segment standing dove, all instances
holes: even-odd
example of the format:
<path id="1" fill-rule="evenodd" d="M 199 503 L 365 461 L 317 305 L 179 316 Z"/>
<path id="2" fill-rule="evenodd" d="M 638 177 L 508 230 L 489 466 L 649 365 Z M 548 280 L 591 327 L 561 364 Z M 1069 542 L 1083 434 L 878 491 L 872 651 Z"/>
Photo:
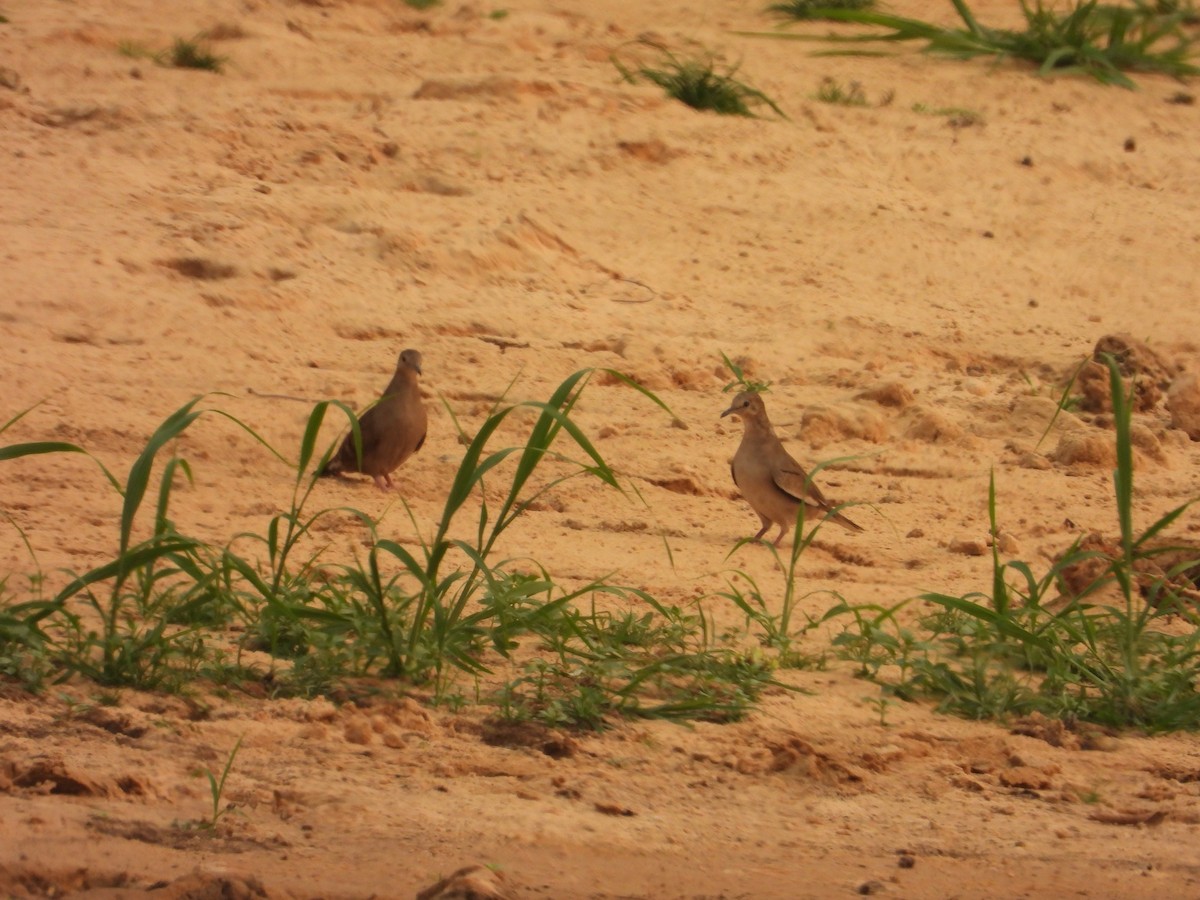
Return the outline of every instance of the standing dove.
<path id="1" fill-rule="evenodd" d="M 837 511 L 785 449 L 771 426 L 762 397 L 759 393 L 747 391 L 738 394 L 721 416 L 736 415 L 743 421 L 743 438 L 732 460 L 731 469 L 734 482 L 760 518 L 762 527 L 752 540 L 761 539 L 773 523 L 780 525 L 780 532 L 774 543 L 778 548 L 788 528 L 794 527 L 801 504 L 805 507 L 806 519 L 816 514 L 854 531 L 863 531 L 861 527 Z"/>
<path id="2" fill-rule="evenodd" d="M 320 475 L 332 475 L 344 472 L 360 472 L 371 476 L 380 490 L 392 488 L 390 474 L 423 446 L 427 430 L 427 412 L 419 392 L 418 377 L 421 373 L 422 355 L 415 349 L 406 349 L 400 354 L 395 372 L 380 400 L 359 418 L 361 441 L 361 467 L 352 431 L 346 436 L 338 451 L 321 471 Z"/>

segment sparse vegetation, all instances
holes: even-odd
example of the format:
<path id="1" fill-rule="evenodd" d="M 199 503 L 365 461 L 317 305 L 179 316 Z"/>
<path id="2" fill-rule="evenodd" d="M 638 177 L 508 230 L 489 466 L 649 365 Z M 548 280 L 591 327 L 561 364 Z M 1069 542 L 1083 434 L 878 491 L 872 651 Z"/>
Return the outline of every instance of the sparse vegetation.
<path id="1" fill-rule="evenodd" d="M 739 65 L 721 65 L 711 53 L 681 58 L 660 44 L 645 40 L 634 42 L 635 46 L 650 53 L 650 61 L 638 59 L 623 61 L 618 52 L 612 55 L 611 60 L 624 80 L 632 84 L 647 81 L 659 86 L 670 96 L 697 110 L 710 110 L 719 114 L 757 117 L 756 109 L 765 106 L 781 118 L 786 118 L 779 106 L 763 92 L 736 78 Z"/>
<path id="2" fill-rule="evenodd" d="M 722 389 L 724 393 L 748 391 L 757 392 L 765 392 L 769 390 L 770 383 L 747 378 L 744 371 L 743 367 L 732 360 L 722 351 L 721 356 L 724 364 L 733 376 L 733 380 L 725 384 Z"/>
<path id="3" fill-rule="evenodd" d="M 595 728 L 616 715 L 724 719 L 741 716 L 770 678 L 766 667 L 713 640 L 703 613 L 665 606 L 646 593 L 600 579 L 567 590 L 534 560 L 495 560 L 497 541 L 519 516 L 565 480 L 582 475 L 621 490 L 619 479 L 570 416 L 590 373 L 582 370 L 565 380 L 547 401 L 496 407 L 470 439 L 432 538 L 414 550 L 377 535 L 378 523 L 357 509 L 306 510 L 317 476 L 336 444 L 317 460 L 317 442 L 330 402 L 314 407 L 302 437 L 289 508 L 271 518 L 264 534 L 242 533 L 220 548 L 178 532 L 169 515 L 171 492 L 180 479 L 192 480 L 188 462 L 173 455 L 162 463 L 150 535 L 137 541 L 138 517 L 161 452 L 204 414 L 228 418 L 281 461 L 285 458 L 247 425 L 219 410 L 203 410 L 195 399 L 164 420 L 135 461 L 123 485 L 100 466 L 123 500 L 115 558 L 82 574 L 48 599 L 40 595 L 41 575 L 29 582 L 39 591 L 26 601 L 5 593 L 0 611 L 0 673 L 33 687 L 77 674 L 104 685 L 179 690 L 201 676 L 222 684 L 259 679 L 277 694 L 309 696 L 331 692 L 351 678 L 370 675 L 430 686 L 434 702 L 460 704 L 459 676 L 480 679 L 528 639 L 538 642 L 534 657 L 499 693 L 509 715 Z M 371 537 L 364 560 L 332 564 L 308 548 L 317 522 L 331 515 L 349 516 L 361 523 Z M 488 449 L 498 429 L 521 409 L 538 414 L 523 445 Z M 0 460 L 53 452 L 85 452 L 74 445 L 45 441 L 0 448 Z M 472 540 L 449 536 L 470 502 L 478 510 Z M 532 480 L 548 459 L 566 469 L 535 488 Z M 246 651 L 265 652 L 271 661 L 268 672 L 244 662 Z M 596 606 L 603 595 L 625 608 L 615 613 Z M 577 460 L 557 448 L 566 440 L 582 456 Z M 617 372 L 609 375 L 642 390 Z"/>
<path id="4" fill-rule="evenodd" d="M 232 805 L 222 803 L 225 785 L 237 754 L 241 747 L 243 738 L 239 737 L 228 756 L 224 767 L 219 778 L 209 769 L 205 768 L 203 772 L 209 783 L 212 808 L 210 816 L 207 820 L 203 820 L 199 823 L 200 827 L 211 831 L 215 830 L 221 818 L 233 809 Z"/>
<path id="5" fill-rule="evenodd" d="M 827 10 L 863 10 L 875 8 L 875 0 L 784 0 L 784 2 L 775 3 L 767 7 L 767 11 L 790 19 L 803 21 L 825 19 Z"/>
<path id="6" fill-rule="evenodd" d="M 861 83 L 854 81 L 845 86 L 831 77 L 826 76 L 822 79 L 815 96 L 818 101 L 831 104 L 858 107 L 867 107 L 868 102 Z"/>
<path id="7" fill-rule="evenodd" d="M 567 589 L 534 560 L 494 559 L 498 538 L 525 511 L 564 480 L 582 475 L 621 490 L 618 477 L 570 417 L 590 373 L 575 372 L 545 401 L 496 407 L 470 439 L 432 538 L 415 550 L 376 535 L 378 523 L 354 508 L 306 512 L 317 471 L 336 445 L 317 458 L 317 439 L 330 403 L 315 406 L 302 437 L 290 507 L 270 520 L 264 535 L 241 534 L 220 548 L 180 533 L 169 516 L 172 487 L 192 475 L 186 460 L 158 455 L 203 414 L 225 416 L 282 460 L 248 425 L 192 400 L 159 425 L 121 484 L 102 464 L 99 469 L 123 498 L 115 556 L 47 596 L 40 571 L 19 592 L 9 577 L 0 587 L 0 674 L 35 689 L 76 674 L 110 687 L 180 689 L 200 677 L 225 686 L 258 679 L 277 694 L 326 695 L 362 675 L 430 687 L 432 701 L 456 707 L 468 701 L 459 688 L 464 677 L 475 681 L 475 697 L 496 705 L 501 719 L 594 729 L 628 716 L 729 721 L 750 711 L 778 667 L 823 667 L 827 651 L 800 645 L 810 633 L 833 627 L 832 649 L 882 687 L 876 709 L 882 724 L 893 701 L 930 696 L 948 711 L 979 718 L 1040 714 L 1066 721 L 1161 730 L 1200 728 L 1199 549 L 1164 547 L 1160 536 L 1191 504 L 1180 505 L 1139 533 L 1134 530 L 1130 403 L 1115 362 L 1109 361 L 1118 461 L 1114 482 L 1120 537 L 1111 550 L 1076 541 L 1039 576 L 1025 561 L 1003 561 L 993 540 L 991 589 L 964 595 L 934 592 L 893 604 L 851 605 L 841 597 L 817 620 L 802 612 L 797 565 L 823 523 L 806 532 L 800 514 L 788 556 L 770 547 L 784 580 L 778 598 L 745 571 L 733 571 L 718 596 L 745 615 L 746 629 L 717 636 L 702 604 L 666 605 L 644 591 L 599 579 Z M 317 521 L 331 514 L 356 518 L 371 536 L 365 560 L 332 564 L 307 548 Z M 523 444 L 489 450 L 495 432 L 521 407 L 537 414 Z M 86 453 L 72 443 L 35 442 L 0 447 L 0 461 L 47 453 Z M 147 536 L 137 541 L 138 515 L 159 468 L 154 515 Z M 470 500 L 478 511 L 471 540 L 449 536 Z M 536 488 L 531 479 L 548 458 L 564 467 Z M 232 753 L 219 782 L 210 772 L 216 823 Z M 993 481 L 987 505 L 993 535 L 1001 533 Z M 739 366 L 723 356 L 739 390 L 753 385 Z M 242 658 L 251 649 L 266 652 L 270 669 Z M 579 460 L 556 448 L 567 441 Z"/>
<path id="8" fill-rule="evenodd" d="M 787 557 L 781 557 L 778 548 L 768 543 L 764 544 L 775 558 L 776 567 L 784 576 L 783 596 L 777 613 L 770 611 L 777 604 L 769 591 L 765 592 L 749 573 L 737 569 L 727 577 L 727 589 L 717 595 L 731 602 L 744 614 L 747 628 L 757 628 L 755 637 L 762 647 L 774 651 L 777 664 L 785 668 L 822 668 L 825 660 L 800 649 L 797 644 L 812 622 L 806 615 L 804 625 L 797 630 L 796 621 L 799 602 L 818 594 L 829 594 L 843 600 L 836 591 L 822 589 L 801 595 L 796 589 L 799 559 L 811 545 L 824 523 L 819 521 L 805 534 L 805 507 L 801 504 Z M 735 545 L 734 550 L 746 544 L 759 542 L 752 538 L 743 538 Z"/>
<path id="9" fill-rule="evenodd" d="M 1040 74 L 1086 74 L 1103 83 L 1131 88 L 1135 85 L 1126 72 L 1158 73 L 1180 78 L 1200 74 L 1200 67 L 1194 63 L 1196 36 L 1185 31 L 1190 13 L 1143 4 L 1131 8 L 1102 4 L 1097 0 L 1077 0 L 1063 11 L 1041 1 L 1020 3 L 1026 24 L 1023 30 L 992 28 L 979 24 L 965 0 L 950 0 L 962 21 L 962 27 L 952 28 L 872 10 L 825 10 L 823 18 L 883 30 L 864 34 L 809 35 L 779 32 L 758 33 L 762 37 L 828 42 L 845 47 L 859 48 L 872 43 L 923 42 L 925 51 L 963 59 L 982 57 L 1025 60 L 1037 66 Z M 860 48 L 826 52 L 865 53 Z"/>
<path id="10" fill-rule="evenodd" d="M 121 55 L 137 59 L 150 59 L 159 65 L 180 68 L 189 68 L 221 73 L 226 62 L 226 58 L 214 54 L 208 49 L 201 38 L 189 40 L 176 37 L 171 47 L 163 51 L 155 51 L 140 42 L 129 40 L 120 41 L 117 45 L 117 50 Z"/>
<path id="11" fill-rule="evenodd" d="M 1076 367 L 1060 392 L 1054 398 L 1056 405 L 1056 410 L 1039 439 L 1035 448 L 1040 447 L 1045 438 L 1049 435 L 1062 412 L 1074 412 L 1080 408 L 1083 398 L 1077 394 L 1071 394 L 1076 382 L 1085 365 L 1090 361 L 1090 357 L 1084 357 Z M 1032 394 L 1037 395 L 1037 390 L 1029 374 L 1021 373 L 1030 388 Z"/>
<path id="12" fill-rule="evenodd" d="M 965 128 L 983 124 L 984 120 L 982 114 L 977 111 L 960 107 L 931 107 L 921 103 L 915 103 L 912 108 L 914 112 L 922 114 L 945 117 L 948 124 L 954 128 Z"/>
<path id="13" fill-rule="evenodd" d="M 900 624 L 899 614 L 908 602 L 889 606 L 834 606 L 823 620 L 852 619 L 833 642 L 844 656 L 859 663 L 861 675 L 877 680 L 895 697 L 934 697 L 943 709 L 979 719 L 1040 713 L 1053 718 L 1159 731 L 1200 728 L 1200 622 L 1192 583 L 1200 550 L 1159 546 L 1155 539 L 1191 505 L 1176 507 L 1139 534 L 1133 527 L 1133 469 L 1130 404 L 1115 363 L 1109 358 L 1118 460 L 1114 481 L 1119 533 L 1118 550 L 1110 553 L 1074 543 L 1039 577 L 1025 561 L 1003 562 L 993 541 L 991 590 L 959 596 L 933 592 L 918 597 L 931 607 L 914 628 Z M 988 509 L 993 534 L 998 533 L 994 480 L 989 492 Z M 1094 572 L 1080 585 L 1067 575 L 1079 570 Z"/>
<path id="14" fill-rule="evenodd" d="M 156 55 L 155 52 L 140 42 L 129 40 L 123 40 L 118 42 L 117 47 L 117 52 L 123 56 L 136 59 L 141 58 L 154 59 Z"/>
<path id="15" fill-rule="evenodd" d="M 199 41 L 176 38 L 164 57 L 166 64 L 178 68 L 184 68 L 204 70 L 219 73 L 223 70 L 225 59 L 212 53 Z"/>
<path id="16" fill-rule="evenodd" d="M 496 699 L 503 717 L 513 721 L 534 720 L 552 726 L 600 728 L 616 716 L 685 720 L 732 721 L 742 718 L 753 706 L 763 689 L 775 683 L 766 661 L 728 647 L 716 646 L 703 612 L 664 606 L 647 594 L 633 591 L 649 610 L 614 613 L 592 607 L 590 611 L 570 610 L 538 631 L 544 654 L 525 664 L 521 675 L 505 684 Z"/>
<path id="17" fill-rule="evenodd" d="M 422 11 L 430 9 L 441 4 L 442 0 L 403 0 L 404 3 L 411 8 Z"/>

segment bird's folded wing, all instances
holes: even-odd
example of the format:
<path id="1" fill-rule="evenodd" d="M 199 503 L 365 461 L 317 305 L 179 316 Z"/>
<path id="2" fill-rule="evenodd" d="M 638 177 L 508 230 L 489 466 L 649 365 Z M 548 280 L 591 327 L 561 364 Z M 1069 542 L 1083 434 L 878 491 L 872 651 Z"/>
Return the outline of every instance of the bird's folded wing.
<path id="1" fill-rule="evenodd" d="M 831 506 L 814 482 L 809 480 L 802 469 L 774 469 L 773 478 L 776 486 L 799 501 L 804 502 L 815 503 L 827 509 Z"/>

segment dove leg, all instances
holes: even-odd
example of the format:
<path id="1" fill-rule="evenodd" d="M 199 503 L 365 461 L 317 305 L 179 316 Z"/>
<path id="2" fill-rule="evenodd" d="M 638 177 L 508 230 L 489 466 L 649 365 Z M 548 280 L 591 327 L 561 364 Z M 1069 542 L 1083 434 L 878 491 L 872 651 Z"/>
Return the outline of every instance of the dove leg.
<path id="1" fill-rule="evenodd" d="M 769 529 L 772 523 L 770 519 L 758 513 L 762 526 L 752 539 L 753 540 L 758 540 L 762 538 Z"/>
<path id="2" fill-rule="evenodd" d="M 375 475 L 373 478 L 375 484 L 379 490 L 385 492 L 392 487 L 390 479 L 387 475 Z"/>

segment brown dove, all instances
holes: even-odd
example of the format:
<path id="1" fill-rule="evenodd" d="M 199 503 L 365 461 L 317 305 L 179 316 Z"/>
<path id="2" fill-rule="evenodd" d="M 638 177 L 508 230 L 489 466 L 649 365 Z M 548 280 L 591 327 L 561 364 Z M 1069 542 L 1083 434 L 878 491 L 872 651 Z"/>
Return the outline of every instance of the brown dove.
<path id="1" fill-rule="evenodd" d="M 752 540 L 761 539 L 773 522 L 781 527 L 774 544 L 778 547 L 788 529 L 794 527 L 801 503 L 805 506 L 806 522 L 816 514 L 854 531 L 863 531 L 861 527 L 837 511 L 787 451 L 774 432 L 768 417 L 763 399 L 759 393 L 747 391 L 738 394 L 720 417 L 735 415 L 743 421 L 743 436 L 731 464 L 733 480 L 761 520 L 762 527 Z"/>
<path id="2" fill-rule="evenodd" d="M 360 472 L 371 476 L 381 491 L 393 487 L 390 474 L 423 446 L 427 430 L 427 412 L 418 389 L 418 377 L 421 373 L 422 356 L 416 349 L 406 349 L 400 354 L 395 372 L 381 399 L 359 418 L 361 441 L 361 468 L 352 432 L 346 436 L 337 453 L 329 461 L 320 474 L 332 475 L 344 472 Z"/>

